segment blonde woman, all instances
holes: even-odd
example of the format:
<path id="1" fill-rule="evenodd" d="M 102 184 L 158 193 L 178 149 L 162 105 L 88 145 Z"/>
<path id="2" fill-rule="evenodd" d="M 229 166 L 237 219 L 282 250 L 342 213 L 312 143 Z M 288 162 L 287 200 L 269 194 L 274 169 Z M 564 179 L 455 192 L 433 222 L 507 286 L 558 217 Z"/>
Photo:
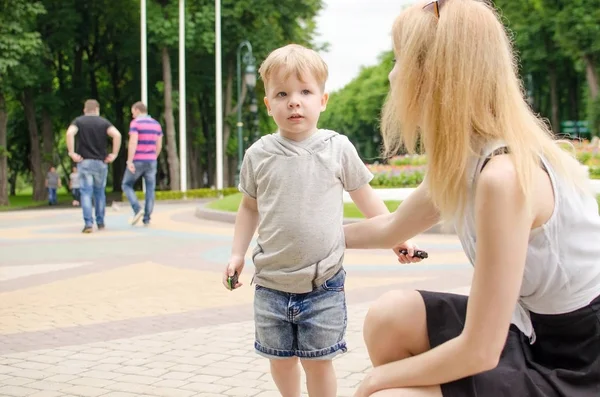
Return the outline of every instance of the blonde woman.
<path id="1" fill-rule="evenodd" d="M 581 166 L 554 142 L 546 126 L 532 113 L 524 99 L 509 38 L 493 8 L 480 0 L 450 0 L 418 3 L 402 12 L 393 25 L 393 40 L 396 63 L 390 74 L 391 92 L 383 114 L 382 130 L 387 153 L 395 153 L 401 143 L 412 149 L 420 138 L 429 162 L 426 180 L 393 214 L 379 216 L 345 228 L 347 248 L 390 248 L 442 221 L 453 222 L 466 254 L 475 268 L 469 297 L 431 291 L 385 293 L 372 307 L 365 320 L 364 337 L 374 368 L 359 386 L 355 396 L 450 397 L 517 397 L 600 396 L 600 219 L 596 202 L 586 186 L 587 181 Z"/>

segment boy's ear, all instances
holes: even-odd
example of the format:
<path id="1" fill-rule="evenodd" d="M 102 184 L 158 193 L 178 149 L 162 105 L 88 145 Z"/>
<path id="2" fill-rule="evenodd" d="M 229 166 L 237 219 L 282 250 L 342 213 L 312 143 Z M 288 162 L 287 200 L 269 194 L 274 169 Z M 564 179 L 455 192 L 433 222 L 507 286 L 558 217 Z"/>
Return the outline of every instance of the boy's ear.
<path id="1" fill-rule="evenodd" d="M 329 95 L 326 91 L 322 96 L 321 101 L 321 110 L 322 112 L 326 110 L 327 104 L 329 99 Z"/>
<path id="2" fill-rule="evenodd" d="M 264 99 L 264 103 L 268 111 L 268 115 L 271 116 L 272 113 L 271 110 L 268 98 L 265 95 Z"/>

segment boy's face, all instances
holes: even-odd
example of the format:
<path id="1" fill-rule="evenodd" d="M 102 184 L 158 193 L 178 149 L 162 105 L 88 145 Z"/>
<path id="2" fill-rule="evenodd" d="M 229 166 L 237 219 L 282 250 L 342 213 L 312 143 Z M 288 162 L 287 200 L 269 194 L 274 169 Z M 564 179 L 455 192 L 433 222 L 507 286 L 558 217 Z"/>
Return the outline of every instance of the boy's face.
<path id="1" fill-rule="evenodd" d="M 55 167 L 51 167 L 50 170 L 51 173 L 54 173 L 56 171 Z"/>
<path id="2" fill-rule="evenodd" d="M 312 75 L 302 76 L 301 80 L 294 74 L 290 75 L 286 80 L 284 71 L 278 71 L 268 83 L 264 102 L 270 114 L 278 126 L 281 134 L 286 138 L 300 141 L 310 136 L 316 129 L 320 113 L 325 110 L 328 99 L 328 94 L 323 92 L 319 83 Z"/>

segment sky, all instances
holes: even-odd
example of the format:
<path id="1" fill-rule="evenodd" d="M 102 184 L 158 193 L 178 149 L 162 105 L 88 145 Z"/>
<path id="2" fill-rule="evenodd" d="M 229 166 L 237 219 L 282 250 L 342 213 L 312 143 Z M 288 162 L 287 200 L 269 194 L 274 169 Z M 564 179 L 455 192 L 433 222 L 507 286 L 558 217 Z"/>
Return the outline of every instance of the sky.
<path id="1" fill-rule="evenodd" d="M 325 6 L 317 18 L 319 36 L 317 41 L 330 43 L 328 52 L 322 52 L 321 55 L 329 67 L 329 78 L 326 89 L 331 92 L 341 88 L 357 76 L 362 66 L 371 66 L 377 64 L 377 58 L 382 52 L 391 50 L 391 30 L 393 22 L 404 6 L 413 2 L 412 0 L 324 0 Z"/>

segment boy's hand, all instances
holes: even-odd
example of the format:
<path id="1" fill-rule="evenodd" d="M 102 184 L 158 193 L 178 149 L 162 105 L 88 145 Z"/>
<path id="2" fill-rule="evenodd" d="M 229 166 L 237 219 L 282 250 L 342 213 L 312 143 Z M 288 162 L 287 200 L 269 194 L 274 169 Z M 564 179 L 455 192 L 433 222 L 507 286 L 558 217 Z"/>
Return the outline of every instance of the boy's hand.
<path id="1" fill-rule="evenodd" d="M 393 247 L 393 251 L 397 256 L 399 262 L 403 264 L 420 262 L 423 259 L 413 256 L 415 251 L 419 247 L 411 240 L 407 240 L 406 242 L 397 245 Z M 408 252 L 406 255 L 401 253 L 400 250 L 405 250 Z"/>
<path id="2" fill-rule="evenodd" d="M 228 278 L 233 276 L 237 271 L 238 277 L 241 275 L 245 262 L 245 258 L 236 257 L 232 257 L 227 265 L 223 274 L 222 280 L 223 284 L 228 290 L 230 289 L 228 283 Z M 243 285 L 239 280 L 234 287 L 233 285 L 233 289 L 237 289 Z"/>

